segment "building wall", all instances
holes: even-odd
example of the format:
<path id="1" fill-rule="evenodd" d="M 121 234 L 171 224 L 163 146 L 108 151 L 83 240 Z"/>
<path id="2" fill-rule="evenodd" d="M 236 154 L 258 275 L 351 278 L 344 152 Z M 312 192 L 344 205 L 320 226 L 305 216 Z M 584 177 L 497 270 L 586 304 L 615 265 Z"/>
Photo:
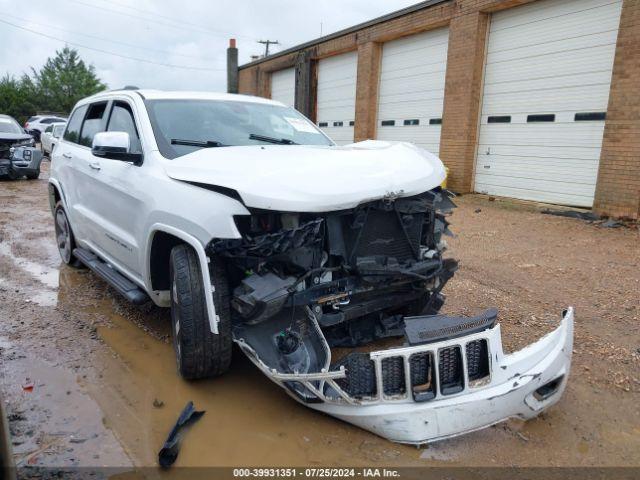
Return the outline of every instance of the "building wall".
<path id="1" fill-rule="evenodd" d="M 614 62 L 612 80 L 607 113 L 594 207 L 596 211 L 612 216 L 638 218 L 640 207 L 640 0 L 624 0 Z"/>
<path id="2" fill-rule="evenodd" d="M 360 29 L 282 56 L 241 67 L 239 88 L 241 93 L 270 97 L 270 72 L 297 65 L 300 73 L 297 84 L 296 107 L 315 121 L 315 113 L 311 99 L 315 97 L 313 65 L 318 59 L 358 49 L 358 69 L 355 124 L 355 141 L 375 137 L 381 46 L 386 41 L 447 25 L 450 29 L 440 156 L 450 170 L 448 184 L 452 190 L 463 193 L 472 191 L 482 89 L 484 59 L 489 19 L 492 12 L 521 5 L 536 0 L 450 0 Z M 594 207 L 600 214 L 638 218 L 640 207 L 640 0 L 624 0 L 622 16 L 617 45 Z"/>

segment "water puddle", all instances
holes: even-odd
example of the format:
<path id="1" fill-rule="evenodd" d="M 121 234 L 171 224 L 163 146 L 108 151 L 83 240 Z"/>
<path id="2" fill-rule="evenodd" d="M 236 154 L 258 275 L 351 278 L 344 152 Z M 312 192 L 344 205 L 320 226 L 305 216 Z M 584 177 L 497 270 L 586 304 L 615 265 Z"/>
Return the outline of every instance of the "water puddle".
<path id="1" fill-rule="evenodd" d="M 12 343 L 6 337 L 0 336 L 0 349 L 3 350 L 7 350 L 11 348 L 12 347 Z"/>
<path id="2" fill-rule="evenodd" d="M 98 405 L 80 386 L 73 372 L 59 366 L 55 366 L 27 354 L 3 337 L 0 337 L 0 347 L 2 351 L 2 388 L 10 415 L 14 460 L 17 467 L 42 465 L 75 466 L 83 459 L 84 465 L 107 466 L 120 466 L 132 463 L 111 431 L 102 425 L 102 414 Z"/>
<path id="3" fill-rule="evenodd" d="M 177 375 L 173 350 L 169 343 L 154 339 L 122 317 L 109 312 L 112 326 L 98 328 L 99 335 L 117 353 L 117 362 L 107 358 L 100 385 L 87 386 L 104 411 L 106 421 L 140 465 L 154 465 L 157 461 L 156 454 L 186 401 L 193 401 L 197 409 L 207 412 L 187 434 L 176 466 L 240 465 L 369 465 L 373 463 L 420 465 L 419 451 L 413 447 L 394 444 L 328 416 L 312 411 L 297 403 L 260 373 L 241 352 L 235 351 L 231 371 L 216 379 L 187 383 Z"/>
<path id="4" fill-rule="evenodd" d="M 0 287 L 5 289 L 23 293 L 28 297 L 26 301 L 35 303 L 37 305 L 44 307 L 53 307 L 57 305 L 58 301 L 58 292 L 59 291 L 39 288 L 34 288 L 20 284 L 15 283 L 6 278 L 0 277 Z"/>
<path id="5" fill-rule="evenodd" d="M 10 244 L 6 242 L 0 242 L 0 255 L 10 259 L 11 262 L 32 277 L 46 286 L 53 289 L 57 289 L 59 285 L 59 276 L 58 269 L 46 266 L 23 257 L 16 256 L 12 253 L 12 249 Z"/>
<path id="6" fill-rule="evenodd" d="M 52 307 L 57 305 L 58 297 L 58 293 L 55 291 L 44 290 L 33 295 L 30 295 L 30 300 L 35 303 L 41 306 L 46 307 Z"/>

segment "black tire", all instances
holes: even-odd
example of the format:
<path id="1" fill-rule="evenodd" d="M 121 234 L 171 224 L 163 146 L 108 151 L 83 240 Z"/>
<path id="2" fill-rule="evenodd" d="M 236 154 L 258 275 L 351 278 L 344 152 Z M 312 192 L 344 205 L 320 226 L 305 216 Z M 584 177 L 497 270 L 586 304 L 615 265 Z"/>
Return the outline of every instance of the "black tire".
<path id="1" fill-rule="evenodd" d="M 38 179 L 40 175 L 40 169 L 38 168 L 36 172 L 32 173 L 26 175 L 27 179 L 32 180 Z"/>
<path id="2" fill-rule="evenodd" d="M 223 265 L 212 260 L 210 267 L 211 278 L 214 289 L 214 305 L 219 318 L 217 335 L 211 332 L 208 318 L 201 271 L 196 253 L 190 246 L 183 244 L 172 248 L 170 259 L 170 277 L 171 313 L 173 341 L 177 362 L 178 370 L 183 378 L 190 380 L 212 377 L 223 374 L 229 369 L 232 353 L 232 341 L 228 282 Z"/>
<path id="3" fill-rule="evenodd" d="M 7 178 L 10 180 L 16 180 L 20 178 L 20 176 L 10 167 L 8 171 Z"/>
<path id="4" fill-rule="evenodd" d="M 61 201 L 57 201 L 54 212 L 54 224 L 56 236 L 56 244 L 61 258 L 64 263 L 75 268 L 82 268 L 83 264 L 73 255 L 73 251 L 76 247 L 74 236 L 67 216 Z"/>

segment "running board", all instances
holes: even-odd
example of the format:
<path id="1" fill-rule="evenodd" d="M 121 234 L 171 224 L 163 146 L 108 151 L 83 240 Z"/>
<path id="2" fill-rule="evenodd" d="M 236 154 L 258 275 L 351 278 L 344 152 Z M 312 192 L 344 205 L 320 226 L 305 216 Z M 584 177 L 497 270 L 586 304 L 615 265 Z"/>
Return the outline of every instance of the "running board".
<path id="1" fill-rule="evenodd" d="M 148 295 L 142 289 L 119 273 L 114 269 L 91 252 L 82 248 L 77 248 L 73 250 L 73 255 L 81 262 L 90 269 L 111 286 L 119 293 L 132 303 L 136 305 L 140 305 L 145 303 L 150 300 Z"/>

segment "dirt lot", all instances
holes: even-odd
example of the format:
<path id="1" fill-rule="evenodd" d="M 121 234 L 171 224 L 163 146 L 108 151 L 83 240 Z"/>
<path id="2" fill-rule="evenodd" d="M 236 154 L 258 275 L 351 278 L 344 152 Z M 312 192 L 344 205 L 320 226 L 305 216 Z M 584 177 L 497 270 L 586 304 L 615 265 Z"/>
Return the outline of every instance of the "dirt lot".
<path id="1" fill-rule="evenodd" d="M 52 221 L 46 197 L 48 162 L 39 181 L 0 182 L 0 354 L 3 398 L 7 404 L 16 462 L 22 466 L 105 466 L 156 465 L 156 454 L 182 406 L 189 400 L 208 412 L 187 434 L 177 465 L 354 465 L 475 465 L 541 466 L 640 465 L 640 302 L 640 252 L 638 231 L 630 228 L 608 228 L 578 220 L 540 214 L 538 207 L 471 196 L 459 197 L 451 228 L 459 235 L 450 241 L 450 254 L 460 260 L 460 271 L 447 287 L 445 313 L 472 314 L 494 305 L 499 308 L 506 348 L 517 349 L 555 327 L 565 306 L 574 305 L 577 311 L 574 362 L 567 392 L 559 403 L 540 418 L 526 423 L 512 421 L 456 439 L 419 448 L 397 445 L 294 403 L 236 351 L 231 372 L 218 380 L 188 383 L 177 377 L 169 336 L 168 312 L 154 307 L 138 308 L 128 305 L 90 272 L 62 267 L 55 247 Z"/>

